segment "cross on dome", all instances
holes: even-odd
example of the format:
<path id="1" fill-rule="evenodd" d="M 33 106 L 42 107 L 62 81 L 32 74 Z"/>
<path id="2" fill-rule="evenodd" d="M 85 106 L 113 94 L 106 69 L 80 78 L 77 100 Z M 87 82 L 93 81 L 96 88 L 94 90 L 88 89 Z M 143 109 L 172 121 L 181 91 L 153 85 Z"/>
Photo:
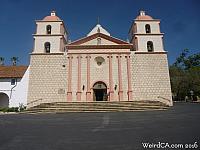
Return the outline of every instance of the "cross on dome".
<path id="1" fill-rule="evenodd" d="M 51 12 L 50 16 L 47 16 L 43 18 L 43 21 L 61 21 L 61 19 L 57 16 L 56 15 L 56 11 L 51 11 Z"/>
<path id="2" fill-rule="evenodd" d="M 52 11 L 51 14 L 51 16 L 56 16 L 56 11 Z"/>

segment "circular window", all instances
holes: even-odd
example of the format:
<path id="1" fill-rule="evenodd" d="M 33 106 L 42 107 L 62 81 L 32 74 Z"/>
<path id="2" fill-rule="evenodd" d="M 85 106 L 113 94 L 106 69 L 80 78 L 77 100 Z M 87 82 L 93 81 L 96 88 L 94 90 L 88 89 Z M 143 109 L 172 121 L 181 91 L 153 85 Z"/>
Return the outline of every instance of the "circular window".
<path id="1" fill-rule="evenodd" d="M 102 57 L 96 57 L 95 60 L 98 66 L 101 66 L 105 61 L 106 60 Z"/>

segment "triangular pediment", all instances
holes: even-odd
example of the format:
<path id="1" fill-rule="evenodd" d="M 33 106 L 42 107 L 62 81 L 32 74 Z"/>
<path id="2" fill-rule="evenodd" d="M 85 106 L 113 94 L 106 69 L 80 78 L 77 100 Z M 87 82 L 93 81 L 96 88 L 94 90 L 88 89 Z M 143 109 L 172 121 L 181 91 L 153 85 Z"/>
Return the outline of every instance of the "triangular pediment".
<path id="1" fill-rule="evenodd" d="M 112 45 L 131 44 L 129 43 L 124 41 L 110 36 L 100 33 L 95 33 L 97 34 L 94 34 L 90 36 L 88 36 L 73 42 L 68 45 L 99 45 L 97 44 L 102 45 Z M 100 38 L 100 43 L 98 43 L 98 41 Z"/>

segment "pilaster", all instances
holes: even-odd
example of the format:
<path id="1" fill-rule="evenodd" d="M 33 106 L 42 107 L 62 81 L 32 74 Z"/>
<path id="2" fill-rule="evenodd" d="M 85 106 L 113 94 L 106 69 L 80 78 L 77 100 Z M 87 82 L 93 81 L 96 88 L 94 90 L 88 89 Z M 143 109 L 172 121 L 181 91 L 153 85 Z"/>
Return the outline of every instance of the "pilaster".
<path id="1" fill-rule="evenodd" d="M 122 101 L 123 99 L 123 93 L 122 80 L 122 76 L 121 63 L 121 57 L 123 56 L 119 55 L 117 56 L 118 62 L 118 74 L 119 88 L 118 93 L 119 97 L 119 101 Z"/>

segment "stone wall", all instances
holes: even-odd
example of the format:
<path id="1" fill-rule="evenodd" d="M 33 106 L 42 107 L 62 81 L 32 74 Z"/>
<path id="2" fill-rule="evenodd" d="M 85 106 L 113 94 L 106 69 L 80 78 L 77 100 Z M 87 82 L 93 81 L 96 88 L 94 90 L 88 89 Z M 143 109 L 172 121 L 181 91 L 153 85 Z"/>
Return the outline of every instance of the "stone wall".
<path id="1" fill-rule="evenodd" d="M 68 74 L 68 68 L 69 62 L 68 55 L 60 54 L 31 54 L 30 75 L 28 97 L 28 103 L 33 101 L 37 101 L 37 103 L 33 103 L 27 107 L 31 107 L 33 105 L 38 105 L 39 103 L 56 102 L 60 101 L 67 102 Z M 171 90 L 168 67 L 167 58 L 167 54 L 163 53 L 139 53 L 131 52 L 131 74 L 133 97 L 132 101 L 148 100 L 152 101 L 153 100 L 162 101 L 168 105 L 172 105 L 171 96 Z M 91 54 L 90 65 L 90 88 L 92 93 L 91 95 L 93 101 L 93 92 L 92 88 L 95 82 L 99 81 L 103 81 L 107 86 L 109 93 L 109 62 L 107 54 Z M 87 62 L 86 58 L 87 54 L 81 54 L 81 101 L 86 101 L 87 81 Z M 78 71 L 78 55 L 73 53 L 72 66 L 72 101 L 77 101 Z M 123 101 L 128 101 L 127 90 L 128 92 L 127 65 L 127 60 L 124 53 L 121 58 L 122 72 Z M 118 90 L 119 86 L 118 73 L 118 65 L 117 54 L 113 54 L 112 61 L 113 85 L 113 89 L 117 84 L 117 88 L 114 92 L 114 100 L 117 101 L 119 100 Z M 105 61 L 102 66 L 98 66 L 95 61 L 95 57 L 99 56 L 103 57 Z M 85 89 L 82 89 L 84 84 Z"/>
<path id="2" fill-rule="evenodd" d="M 138 53 L 132 52 L 131 56 L 132 56 L 131 60 L 132 68 L 131 73 L 132 71 L 132 83 L 133 97 L 133 101 L 146 100 L 155 100 L 162 101 L 168 105 L 172 105 L 172 101 L 171 88 L 169 74 L 167 56 L 167 54 L 161 53 Z"/>
<path id="3" fill-rule="evenodd" d="M 68 55 L 58 54 L 31 54 L 30 71 L 30 75 L 28 97 L 28 103 L 34 101 L 38 101 L 28 106 L 29 107 L 42 103 L 62 101 L 67 101 L 67 96 L 68 68 L 69 62 Z M 92 99 L 93 101 L 93 91 L 92 89 L 94 84 L 98 81 L 102 81 L 106 84 L 108 89 L 107 92 L 109 92 L 109 59 L 107 54 L 91 54 L 90 63 L 90 86 Z M 77 101 L 78 81 L 78 54 L 72 54 L 72 80 L 71 84 L 72 90 L 72 101 Z M 87 60 L 86 58 L 87 54 L 81 54 L 81 101 L 86 101 L 87 77 Z M 128 92 L 127 71 L 127 60 L 124 53 L 121 57 L 122 82 L 123 94 L 123 101 L 128 101 L 127 90 Z M 118 72 L 118 67 L 117 54 L 112 54 L 112 59 L 113 89 L 116 84 L 117 88 L 114 92 L 114 100 L 117 101 L 119 100 L 118 92 L 119 88 Z M 98 66 L 95 60 L 98 56 L 104 57 L 105 61 L 101 66 Z M 84 89 L 82 88 L 84 85 Z M 65 65 L 65 67 L 62 66 Z"/>
<path id="4" fill-rule="evenodd" d="M 49 54 L 44 55 L 46 54 L 39 55 L 37 54 L 33 55 L 35 54 L 31 55 L 30 70 L 29 80 L 28 97 L 28 103 L 32 102 L 33 101 L 38 101 L 34 103 L 32 103 L 27 107 L 31 107 L 33 105 L 37 105 L 40 103 L 53 102 L 62 101 L 66 101 L 67 97 L 66 94 L 67 90 L 67 66 L 68 64 L 66 55 L 60 54 L 61 55 Z"/>

